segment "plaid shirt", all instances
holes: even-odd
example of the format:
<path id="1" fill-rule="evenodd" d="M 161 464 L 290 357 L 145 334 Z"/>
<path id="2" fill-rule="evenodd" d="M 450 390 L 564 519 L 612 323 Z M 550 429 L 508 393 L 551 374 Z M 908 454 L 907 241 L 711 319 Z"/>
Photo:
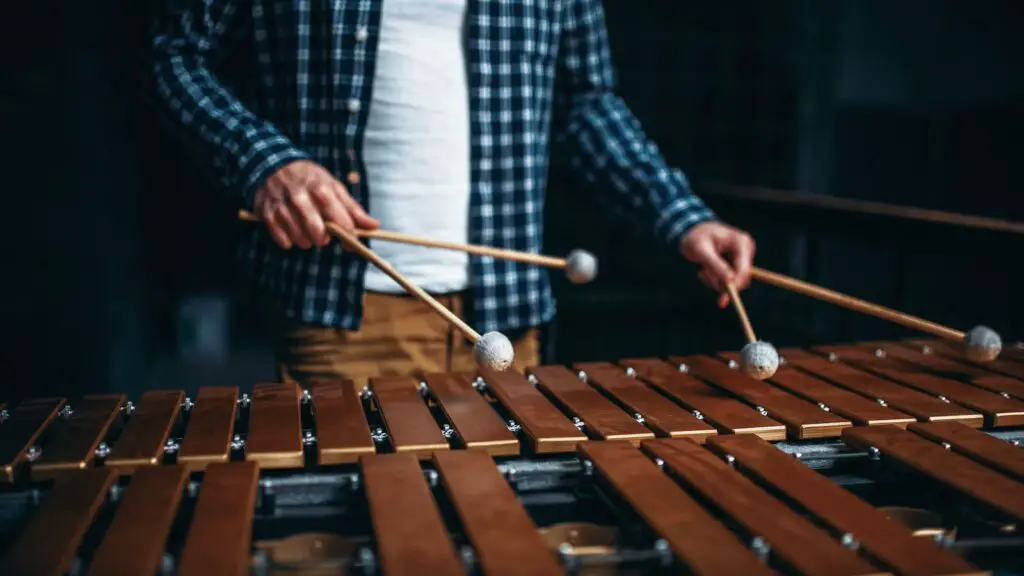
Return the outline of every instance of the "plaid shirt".
<path id="1" fill-rule="evenodd" d="M 566 154 L 576 176 L 662 242 L 675 245 L 689 228 L 714 216 L 691 191 L 683 173 L 670 168 L 613 88 L 614 79 L 601 0 L 468 0 L 465 37 L 470 98 L 471 190 L 469 240 L 473 243 L 531 252 L 541 251 L 545 184 L 552 147 Z M 160 102 L 181 130 L 189 148 L 198 154 L 245 206 L 251 206 L 255 190 L 277 169 L 296 159 L 312 159 L 346 181 L 346 175 L 365 173 L 360 150 L 371 95 L 383 0 L 166 0 L 172 7 L 159 17 L 153 38 L 155 79 Z M 281 251 L 259 226 L 246 231 L 240 251 L 253 281 L 287 318 L 355 331 L 361 322 L 365 262 L 334 243 L 322 249 Z M 481 332 L 538 326 L 552 319 L 556 308 L 545 269 L 484 257 L 471 257 L 473 326 Z M 212 71 L 223 56 L 248 35 L 258 87 L 253 98 L 243 98 Z M 365 178 L 349 180 L 349 192 L 372 213 Z"/>

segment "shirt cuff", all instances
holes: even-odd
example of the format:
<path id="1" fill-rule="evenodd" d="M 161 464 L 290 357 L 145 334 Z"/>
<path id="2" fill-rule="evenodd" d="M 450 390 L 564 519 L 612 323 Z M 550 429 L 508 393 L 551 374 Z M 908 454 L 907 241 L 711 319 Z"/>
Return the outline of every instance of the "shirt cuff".
<path id="1" fill-rule="evenodd" d="M 716 214 L 704 205 L 702 201 L 693 195 L 688 197 L 676 199 L 664 210 L 659 218 L 655 231 L 659 240 L 672 247 L 677 247 L 682 239 L 694 226 L 708 221 L 717 220 Z"/>
<path id="2" fill-rule="evenodd" d="M 692 193 L 686 176 L 677 169 L 673 169 L 671 179 L 667 184 L 675 189 L 672 200 L 660 211 L 655 228 L 655 233 L 658 240 L 673 248 L 677 247 L 682 237 L 695 226 L 701 223 L 718 219 L 717 215 L 705 205 L 701 199 Z"/>
<path id="3" fill-rule="evenodd" d="M 298 148 L 287 138 L 281 135 L 275 134 L 261 139 L 257 139 L 242 162 L 242 191 L 243 199 L 247 207 L 252 209 L 256 192 L 274 172 L 286 165 L 299 160 L 311 160 L 310 156 Z"/>

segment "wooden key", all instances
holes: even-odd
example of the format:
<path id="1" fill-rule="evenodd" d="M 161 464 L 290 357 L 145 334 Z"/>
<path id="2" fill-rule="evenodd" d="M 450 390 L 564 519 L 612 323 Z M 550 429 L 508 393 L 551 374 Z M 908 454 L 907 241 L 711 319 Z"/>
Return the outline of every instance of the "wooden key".
<path id="1" fill-rule="evenodd" d="M 230 463 L 212 463 L 207 466 L 191 523 L 180 558 L 178 576 L 242 576 L 250 573 L 252 525 L 257 494 L 259 470 L 256 462 L 234 462 Z"/>
<path id="2" fill-rule="evenodd" d="M 852 426 L 851 422 L 830 412 L 823 411 L 817 406 L 764 382 L 752 378 L 736 370 L 731 369 L 719 361 L 706 356 L 671 357 L 672 362 L 689 367 L 690 373 L 705 379 L 767 412 L 767 414 L 786 425 L 789 437 L 793 439 L 808 439 L 838 436 L 842 429 Z"/>
<path id="3" fill-rule="evenodd" d="M 413 454 L 366 455 L 360 459 L 360 464 L 382 572 L 391 576 L 412 575 L 464 575 L 466 570 L 456 552 L 445 525 L 417 459 Z"/>
<path id="4" fill-rule="evenodd" d="M 736 467 L 744 474 L 782 494 L 817 519 L 819 523 L 841 533 L 850 534 L 867 553 L 903 576 L 980 576 L 987 573 L 971 566 L 948 550 L 938 547 L 932 541 L 914 537 L 910 530 L 824 476 L 812 470 L 791 456 L 753 435 L 733 435 L 711 438 L 706 445 L 717 454 L 733 456 Z M 882 427 L 848 428 L 848 430 L 874 430 Z"/>
<path id="5" fill-rule="evenodd" d="M 536 454 L 573 452 L 578 443 L 587 440 L 586 436 L 554 405 L 530 384 L 522 375 L 510 370 L 503 372 L 481 370 L 479 376 L 488 390 L 518 423 L 527 437 L 529 449 Z"/>
<path id="6" fill-rule="evenodd" d="M 915 423 L 907 429 L 934 442 L 942 444 L 949 449 L 1006 474 L 1024 483 L 1024 451 L 1008 442 L 979 431 L 954 422 L 937 422 L 933 423 Z"/>
<path id="7" fill-rule="evenodd" d="M 66 419 L 58 420 L 52 427 L 52 436 L 46 443 L 41 457 L 32 464 L 31 471 L 33 480 L 49 480 L 69 470 L 83 470 L 92 463 L 99 445 L 118 416 L 125 399 L 123 394 L 86 396 L 75 407 L 71 415 Z"/>
<path id="8" fill-rule="evenodd" d="M 11 411 L 3 422 L 3 427 L 0 431 L 0 466 L 2 466 L 2 476 L 0 482 L 11 483 L 15 481 L 19 467 L 26 459 L 30 449 L 55 419 L 66 402 L 63 398 L 25 400 Z"/>
<path id="9" fill-rule="evenodd" d="M 127 424 L 115 442 L 112 450 L 105 461 L 105 466 L 117 469 L 121 475 L 131 475 L 137 467 L 156 465 L 162 461 L 166 442 L 178 417 L 184 397 L 183 391 L 175 390 L 146 391 L 141 397 L 138 408 L 133 412 Z"/>
<path id="10" fill-rule="evenodd" d="M 425 376 L 429 395 L 441 408 L 447 418 L 455 429 L 457 437 L 461 445 L 470 449 L 481 449 L 494 456 L 511 456 L 519 454 L 519 443 L 515 436 L 482 396 L 472 388 L 468 377 L 464 375 L 434 374 Z"/>
<path id="11" fill-rule="evenodd" d="M 815 403 L 822 409 L 827 409 L 836 414 L 848 419 L 856 425 L 873 425 L 890 424 L 903 427 L 916 420 L 913 417 L 884 406 L 863 396 L 834 385 L 790 366 L 781 366 L 769 382 L 795 395 Z M 738 354 L 724 353 L 719 355 L 726 360 L 737 360 Z M 828 361 L 814 355 L 814 361 Z M 780 355 L 785 353 L 780 349 Z"/>
<path id="12" fill-rule="evenodd" d="M 70 571 L 76 558 L 79 546 L 117 478 L 117 471 L 106 468 L 98 468 L 84 471 L 70 472 L 60 477 L 12 548 L 9 556 L 0 568 L 0 574 L 26 576 L 62 576 Z"/>
<path id="13" fill-rule="evenodd" d="M 621 369 L 609 363 L 577 363 L 573 369 L 586 373 L 586 381 L 612 396 L 631 411 L 640 416 L 648 426 L 661 436 L 668 437 L 689 437 L 701 443 L 708 437 L 718 433 L 715 429 L 663 396 L 629 375 Z"/>
<path id="14" fill-rule="evenodd" d="M 351 380 L 314 382 L 310 388 L 312 398 L 318 450 L 318 461 L 320 465 L 330 465 L 354 463 L 363 455 L 375 453 L 376 448 L 369 431 L 369 426 L 358 391 Z"/>
<path id="15" fill-rule="evenodd" d="M 957 347 L 942 341 L 917 340 L 898 343 L 899 346 L 917 352 L 913 356 L 914 361 L 927 367 L 940 375 L 962 379 L 995 392 L 1007 394 L 1019 399 L 1024 399 L 1024 364 L 1004 359 L 998 359 L 985 363 L 974 363 L 964 357 Z M 925 360 L 922 364 L 922 356 Z"/>
<path id="16" fill-rule="evenodd" d="M 896 358 L 891 358 L 874 348 L 830 346 L 820 348 L 822 352 L 836 354 L 841 361 L 935 396 L 959 404 L 982 414 L 990 427 L 1000 427 L 1024 424 L 1024 402 L 1010 398 L 1006 398 L 971 385 L 939 377 L 923 372 L 912 364 Z"/>
<path id="17" fill-rule="evenodd" d="M 1011 479 L 914 434 L 894 427 L 877 427 L 850 429 L 843 434 L 843 442 L 852 448 L 866 450 L 873 447 L 881 451 L 883 458 L 891 458 L 975 500 L 983 503 L 1017 520 L 1024 519 L 1024 484 Z"/>
<path id="18" fill-rule="evenodd" d="M 943 402 L 937 398 L 839 362 L 832 362 L 820 356 L 806 360 L 796 357 L 788 358 L 787 365 L 807 372 L 814 376 L 871 399 L 883 406 L 891 406 L 921 421 L 934 421 L 947 420 L 958 421 L 970 426 L 979 427 L 983 425 L 984 420 L 982 415 L 955 404 Z"/>
<path id="19" fill-rule="evenodd" d="M 625 359 L 620 364 L 635 371 L 638 377 L 688 409 L 713 426 L 721 433 L 731 434 L 740 433 L 753 433 L 767 440 L 773 441 L 785 439 L 786 431 L 785 426 L 770 418 L 759 413 L 749 406 L 722 391 L 678 370 L 669 364 L 657 359 Z"/>
<path id="20" fill-rule="evenodd" d="M 602 440 L 625 440 L 637 445 L 644 439 L 654 439 L 654 434 L 617 406 L 598 392 L 584 383 L 564 366 L 541 366 L 532 368 L 528 371 L 536 378 L 538 387 L 543 389 L 552 396 L 567 410 L 577 416 L 584 424 L 586 429 Z"/>
<path id="21" fill-rule="evenodd" d="M 475 553 L 483 573 L 490 576 L 545 575 L 563 575 L 563 570 L 512 489 L 499 472 L 492 458 L 485 453 L 477 451 L 435 452 L 433 459 L 442 483 Z"/>
<path id="22" fill-rule="evenodd" d="M 598 472 L 629 505 L 669 546 L 677 558 L 695 575 L 741 574 L 751 576 L 774 574 L 772 570 L 760 562 L 747 546 L 680 488 L 648 458 L 628 444 L 591 442 L 580 446 L 581 456 L 590 461 Z"/>
<path id="23" fill-rule="evenodd" d="M 941 340 L 917 340 L 907 342 L 912 345 L 926 345 L 935 352 L 945 357 L 959 360 L 966 364 L 978 367 L 990 373 L 999 374 L 1024 380 L 1024 349 L 1010 345 L 1005 345 L 1000 357 L 990 362 L 980 363 L 972 361 L 964 356 L 957 346 Z"/>
<path id="24" fill-rule="evenodd" d="M 689 440 L 655 440 L 643 442 L 643 450 L 662 460 L 664 464 L 686 487 L 710 501 L 752 535 L 761 537 L 770 546 L 773 555 L 805 576 L 819 575 L 826 576 L 880 574 L 877 569 L 838 542 L 801 515 L 795 512 L 734 470 L 720 458 Z"/>
<path id="25" fill-rule="evenodd" d="M 246 460 L 258 462 L 263 469 L 300 468 L 304 465 L 304 457 L 302 440 L 301 397 L 298 387 L 293 384 L 258 384 L 254 387 L 250 406 L 248 436 L 246 442 Z"/>
<path id="26" fill-rule="evenodd" d="M 189 471 L 202 471 L 209 463 L 229 461 L 237 408 L 238 394 L 238 387 L 206 387 L 199 390 L 190 414 L 184 438 L 177 455 L 177 462 L 185 465 Z"/>
<path id="27" fill-rule="evenodd" d="M 118 507 L 114 519 L 105 532 L 102 543 L 90 563 L 87 576 L 132 576 L 158 573 L 161 569 L 166 543 L 189 477 L 188 470 L 185 466 L 162 466 L 158 467 L 143 467 L 136 471 L 126 492 Z"/>
<path id="28" fill-rule="evenodd" d="M 392 445 L 397 453 L 412 453 L 422 460 L 429 459 L 432 451 L 449 450 L 449 445 L 420 393 L 415 379 L 408 377 L 371 378 L 370 386 Z"/>

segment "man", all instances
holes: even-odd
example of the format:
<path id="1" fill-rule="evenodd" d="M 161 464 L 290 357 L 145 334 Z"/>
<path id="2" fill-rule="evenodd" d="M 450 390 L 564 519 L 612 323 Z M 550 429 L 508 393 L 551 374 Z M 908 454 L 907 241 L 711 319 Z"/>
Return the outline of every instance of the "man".
<path id="1" fill-rule="evenodd" d="M 471 369 L 471 346 L 421 303 L 404 295 L 394 282 L 327 238 L 324 221 L 333 221 L 348 229 L 382 227 L 416 235 L 536 252 L 542 248 L 542 212 L 549 157 L 555 149 L 566 154 L 581 183 L 602 194 L 657 241 L 677 247 L 683 256 L 701 267 L 700 279 L 721 293 L 727 281 L 743 289 L 748 283 L 755 244 L 747 234 L 719 222 L 691 191 L 683 174 L 670 168 L 613 89 L 613 74 L 601 0 L 167 0 L 172 7 L 157 20 L 154 69 L 160 100 L 193 148 L 244 206 L 255 211 L 266 224 L 248 231 L 240 250 L 251 279 L 281 319 L 280 365 L 285 380 L 348 377 L 360 382 L 371 376 Z M 537 267 L 376 241 L 371 248 L 481 331 L 501 330 L 514 342 L 518 368 L 538 363 L 537 328 L 552 320 L 555 310 L 547 273 Z M 257 70 L 255 96 L 244 99 L 215 71 L 220 60 L 235 47 L 252 45 L 247 56 Z"/>

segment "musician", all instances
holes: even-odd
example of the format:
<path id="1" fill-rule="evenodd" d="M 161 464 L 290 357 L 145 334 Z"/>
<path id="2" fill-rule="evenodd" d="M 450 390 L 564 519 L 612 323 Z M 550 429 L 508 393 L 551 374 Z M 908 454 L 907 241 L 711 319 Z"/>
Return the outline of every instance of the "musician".
<path id="1" fill-rule="evenodd" d="M 553 152 L 565 153 L 578 179 L 660 243 L 670 245 L 701 268 L 700 279 L 721 293 L 724 281 L 747 286 L 755 244 L 748 234 L 722 223 L 691 190 L 685 175 L 670 167 L 615 91 L 602 0 L 168 0 L 153 37 L 155 78 L 160 101 L 184 137 L 241 205 L 261 216 L 266 225 L 248 229 L 239 249 L 249 277 L 281 324 L 279 358 L 283 378 L 300 380 L 341 376 L 361 380 L 373 375 L 472 369 L 471 346 L 424 305 L 408 296 L 389 278 L 328 239 L 323 222 L 331 220 L 348 229 L 378 227 L 433 238 L 535 252 L 542 248 L 542 212 L 549 158 Z M 518 368 L 538 363 L 537 329 L 554 318 L 555 307 L 547 273 L 538 267 L 395 243 L 375 242 L 371 247 L 410 279 L 469 320 L 478 331 L 503 331 L 514 343 Z M 219 62 L 238 48 L 255 68 L 255 96 L 246 98 L 217 71 Z"/>

